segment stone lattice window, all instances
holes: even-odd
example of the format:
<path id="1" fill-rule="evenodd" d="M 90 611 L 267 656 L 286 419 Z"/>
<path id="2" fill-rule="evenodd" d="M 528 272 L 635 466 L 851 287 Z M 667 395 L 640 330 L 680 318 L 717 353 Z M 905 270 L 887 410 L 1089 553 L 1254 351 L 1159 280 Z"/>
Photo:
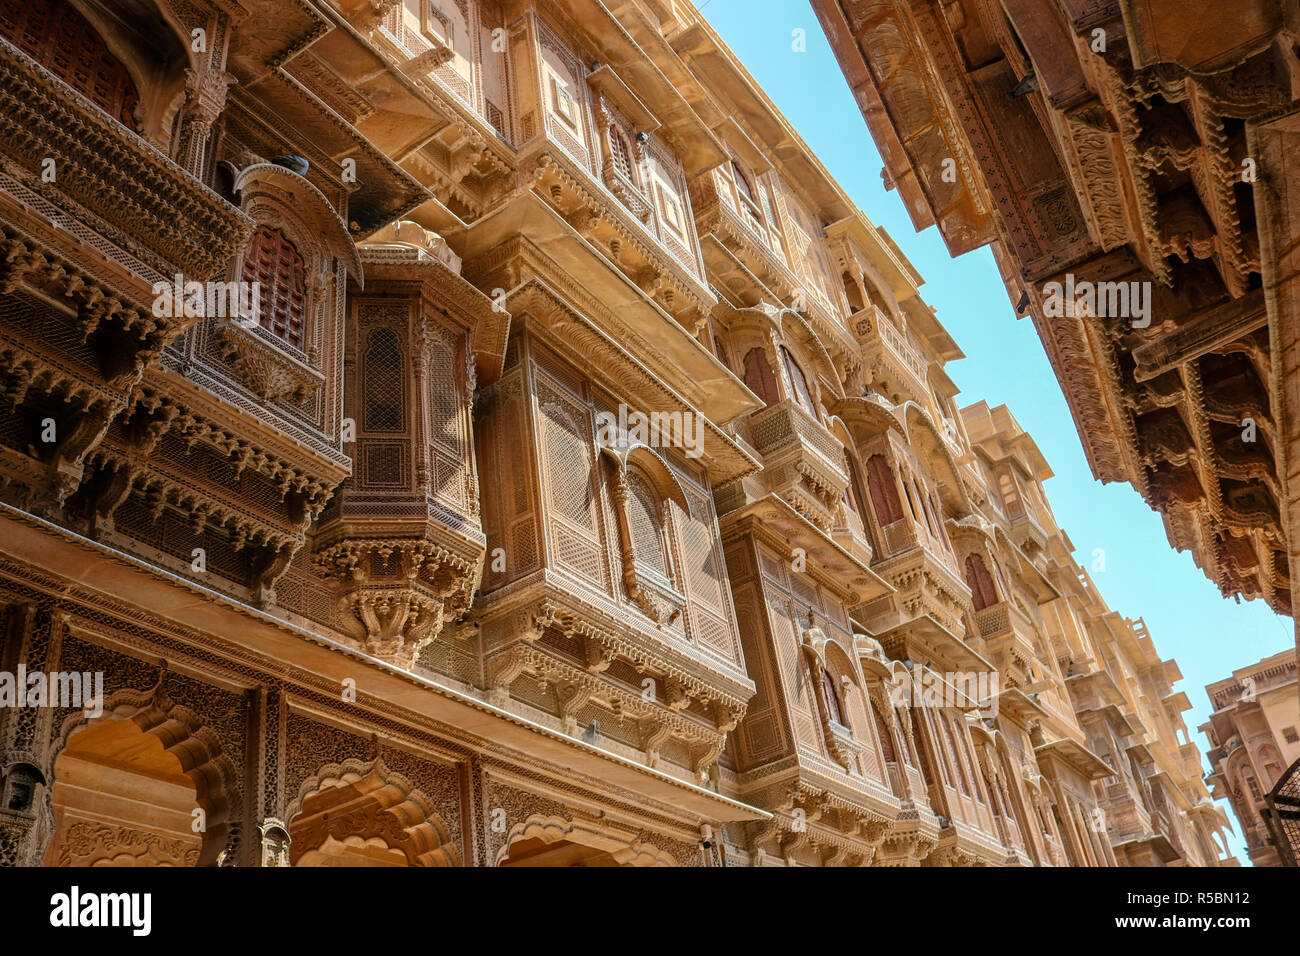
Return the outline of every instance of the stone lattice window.
<path id="1" fill-rule="evenodd" d="M 829 716 L 834 723 L 843 727 L 848 727 L 842 710 L 834 679 L 829 670 L 824 667 L 821 670 L 821 679 L 829 711 Z"/>
<path id="2" fill-rule="evenodd" d="M 361 430 L 371 433 L 392 433 L 404 431 L 405 383 L 403 352 L 396 329 L 381 326 L 369 331 L 362 359 L 362 381 L 364 400 Z"/>
<path id="3" fill-rule="evenodd" d="M 637 564 L 667 581 L 669 575 L 662 515 L 662 503 L 649 480 L 636 469 L 628 469 L 628 513 L 630 533 Z"/>
<path id="4" fill-rule="evenodd" d="M 277 228 L 261 225 L 253 234 L 244 258 L 241 280 L 247 283 L 260 282 L 259 324 L 295 348 L 302 349 L 305 332 L 306 300 L 305 266 L 296 246 Z"/>
<path id="5" fill-rule="evenodd" d="M 125 66 L 114 56 L 92 25 L 70 4 L 62 0 L 0 0 L 0 33 L 56 76 L 91 100 L 133 131 L 137 130 L 134 111 L 139 101 L 137 89 Z"/>
<path id="6" fill-rule="evenodd" d="M 618 173 L 631 182 L 635 182 L 633 175 L 633 169 L 630 152 L 626 139 L 617 126 L 611 124 L 609 131 L 611 158 Z"/>

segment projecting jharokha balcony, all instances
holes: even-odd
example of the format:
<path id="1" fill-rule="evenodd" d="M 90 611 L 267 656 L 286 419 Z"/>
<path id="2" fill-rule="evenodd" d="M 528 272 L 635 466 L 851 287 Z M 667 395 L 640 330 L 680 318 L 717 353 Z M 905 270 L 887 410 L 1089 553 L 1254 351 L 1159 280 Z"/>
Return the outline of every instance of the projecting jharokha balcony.
<path id="1" fill-rule="evenodd" d="M 144 140 L 5 39 L 0 37 L 0 191 L 0 203 L 6 208 L 6 281 L 13 281 L 15 271 L 22 272 L 24 253 L 12 247 L 29 239 L 20 232 L 54 226 L 148 282 L 171 281 L 177 271 L 192 279 L 210 278 L 242 247 L 252 229 L 251 221 Z"/>
<path id="2" fill-rule="evenodd" d="M 841 464 L 844 460 L 844 446 L 793 399 L 788 399 L 753 414 L 746 423 L 753 446 L 764 456 L 765 469 L 763 473 L 770 489 L 783 497 L 794 507 L 826 532 L 831 530 L 849 480 Z"/>
<path id="3" fill-rule="evenodd" d="M 874 369 L 900 392 L 924 405 L 930 401 L 926 359 L 907 340 L 882 309 L 872 305 L 868 305 L 850 317 L 849 321 L 866 353 L 870 356 Z"/>

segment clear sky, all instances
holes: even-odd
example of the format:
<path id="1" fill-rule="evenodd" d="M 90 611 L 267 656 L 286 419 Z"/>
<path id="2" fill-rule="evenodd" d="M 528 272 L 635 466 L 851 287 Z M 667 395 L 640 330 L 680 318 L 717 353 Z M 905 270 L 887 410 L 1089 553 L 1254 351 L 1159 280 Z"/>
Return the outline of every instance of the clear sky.
<path id="1" fill-rule="evenodd" d="M 1102 484 L 1093 478 L 1067 405 L 1031 321 L 1017 319 L 988 247 L 951 259 L 935 226 L 916 234 L 899 195 L 884 189 L 880 173 L 883 163 L 810 5 L 804 0 L 697 0 L 697 6 L 857 205 L 876 224 L 885 227 L 926 281 L 920 292 L 968 358 L 946 366 L 966 405 L 984 399 L 992 406 L 1005 403 L 1037 443 L 1056 475 L 1045 484 L 1054 514 L 1076 547 L 1075 557 L 1089 571 L 1112 609 L 1129 618 L 1143 618 L 1162 657 L 1176 659 L 1185 678 L 1181 685 L 1194 707 L 1183 715 L 1203 754 L 1209 744 L 1195 729 L 1208 718 L 1210 708 L 1204 686 L 1269 655 L 1295 646 L 1292 620 L 1274 614 L 1261 600 L 1239 603 L 1226 599 L 1195 565 L 1189 552 L 1178 553 L 1169 544 L 1160 518 L 1129 484 Z M 1242 864 L 1249 865 L 1239 831 L 1229 845 Z M 803 29 L 807 51 L 796 53 L 793 30 Z M 1094 570 L 1094 550 L 1104 550 L 1105 571 Z"/>

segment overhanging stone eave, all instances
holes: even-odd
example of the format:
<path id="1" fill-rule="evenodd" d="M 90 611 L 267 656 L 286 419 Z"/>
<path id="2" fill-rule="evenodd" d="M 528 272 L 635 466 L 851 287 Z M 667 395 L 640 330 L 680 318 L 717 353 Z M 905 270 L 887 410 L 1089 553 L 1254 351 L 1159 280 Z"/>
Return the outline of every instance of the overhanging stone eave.
<path id="1" fill-rule="evenodd" d="M 998 671 L 995 666 L 970 646 L 965 640 L 927 613 L 882 632 L 872 635 L 883 644 L 891 640 L 911 641 L 918 640 L 937 657 L 947 658 L 954 664 L 992 673 Z"/>
<path id="2" fill-rule="evenodd" d="M 1097 780 L 1116 775 L 1116 771 L 1102 759 L 1087 748 L 1071 738 L 1063 738 L 1034 747 L 1035 755 L 1041 759 L 1057 759 L 1082 775 L 1088 780 Z"/>
<path id="3" fill-rule="evenodd" d="M 552 206 L 529 190 L 480 219 L 465 233 L 465 248 L 461 253 L 468 270 L 515 238 L 530 249 L 524 253 L 545 257 L 546 275 L 583 275 L 585 301 L 578 302 L 559 288 L 554 291 L 580 312 L 592 312 L 587 318 L 605 334 L 618 334 L 612 319 L 615 314 L 648 342 L 652 350 L 651 370 L 694 403 L 711 421 L 723 425 L 762 406 L 758 398 L 686 329 L 649 300 L 645 293 L 569 225 Z"/>
<path id="4" fill-rule="evenodd" d="M 769 819 L 768 813 L 567 736 L 429 678 L 406 671 L 246 605 L 123 553 L 0 503 L 0 530 L 6 543 L 6 558 L 34 568 L 59 581 L 59 592 L 69 596 L 78 590 L 119 600 L 128 594 L 154 614 L 207 635 L 219 635 L 223 642 L 280 670 L 288 660 L 312 677 L 340 685 L 345 678 L 357 679 L 361 667 L 367 695 L 410 712 L 414 718 L 457 731 L 471 745 L 502 745 L 676 807 L 701 821 L 726 822 Z"/>
<path id="5" fill-rule="evenodd" d="M 851 608 L 891 593 L 895 589 L 867 565 L 833 540 L 776 493 L 772 493 L 718 518 L 724 539 L 731 530 L 745 531 L 751 529 L 770 541 L 780 537 L 782 543 L 804 547 L 805 553 L 833 582 L 833 587 Z"/>

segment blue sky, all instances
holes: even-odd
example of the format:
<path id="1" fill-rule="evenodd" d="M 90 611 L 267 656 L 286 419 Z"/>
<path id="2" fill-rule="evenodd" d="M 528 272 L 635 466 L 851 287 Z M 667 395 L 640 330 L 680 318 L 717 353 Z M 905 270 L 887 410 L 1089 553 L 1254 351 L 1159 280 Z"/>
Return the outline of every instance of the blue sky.
<path id="1" fill-rule="evenodd" d="M 1103 485 L 1091 475 L 1072 417 L 1031 321 L 1017 320 L 987 246 L 954 260 L 948 254 L 935 227 L 916 233 L 897 193 L 884 190 L 880 174 L 883 163 L 807 0 L 696 0 L 702 12 L 866 216 L 886 228 L 926 281 L 922 293 L 968 358 L 946 366 L 967 405 L 984 398 L 992 406 L 1005 403 L 1034 438 L 1056 475 L 1045 484 L 1054 514 L 1076 547 L 1076 559 L 1088 569 L 1111 607 L 1126 617 L 1143 618 L 1162 656 L 1177 659 L 1193 709 L 1183 715 L 1203 753 L 1209 743 L 1194 730 L 1207 719 L 1210 707 L 1203 687 L 1269 655 L 1295 646 L 1291 620 L 1274 614 L 1262 601 L 1241 602 L 1225 599 L 1195 565 L 1190 553 L 1177 553 L 1169 544 L 1160 518 L 1127 483 Z M 807 52 L 793 52 L 792 30 L 804 30 Z M 1230 845 L 1243 865 L 1250 865 L 1238 832 Z M 1094 550 L 1105 551 L 1105 571 L 1092 570 Z"/>

